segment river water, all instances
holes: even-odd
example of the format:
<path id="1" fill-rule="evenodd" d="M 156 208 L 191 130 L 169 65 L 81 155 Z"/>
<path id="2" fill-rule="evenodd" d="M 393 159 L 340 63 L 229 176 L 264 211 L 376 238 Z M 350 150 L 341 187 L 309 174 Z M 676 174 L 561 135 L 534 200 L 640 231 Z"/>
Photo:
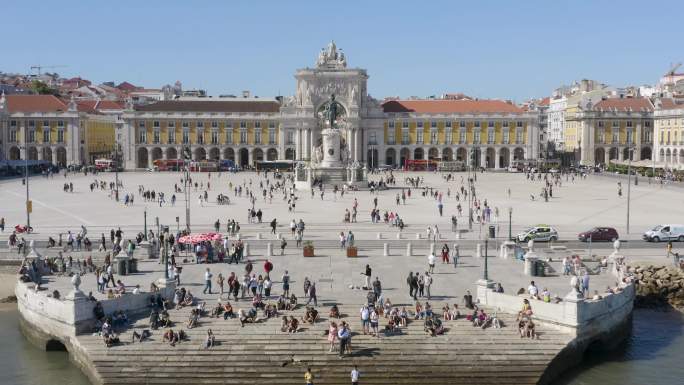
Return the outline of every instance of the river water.
<path id="1" fill-rule="evenodd" d="M 588 354 L 582 366 L 565 374 L 557 385 L 670 385 L 684 383 L 684 365 L 682 361 L 684 354 L 684 317 L 679 312 L 662 312 L 647 310 L 637 310 L 634 314 L 633 334 L 629 340 L 619 349 L 609 354 Z M 12 305 L 0 305 L 0 384 L 27 385 L 89 385 L 87 378 L 70 362 L 66 352 L 45 352 L 32 346 L 20 333 L 16 308 Z"/>

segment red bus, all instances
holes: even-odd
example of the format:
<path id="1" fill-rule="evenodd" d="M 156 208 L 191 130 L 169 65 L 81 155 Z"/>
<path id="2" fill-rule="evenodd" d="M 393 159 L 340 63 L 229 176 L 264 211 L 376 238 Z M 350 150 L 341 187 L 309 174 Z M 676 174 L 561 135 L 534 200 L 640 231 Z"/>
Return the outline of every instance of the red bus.
<path id="1" fill-rule="evenodd" d="M 153 161 L 153 166 L 156 171 L 178 171 L 183 170 L 186 162 L 182 159 L 173 159 L 165 160 L 160 159 Z"/>
<path id="2" fill-rule="evenodd" d="M 95 169 L 98 171 L 116 171 L 117 165 L 116 166 L 116 161 L 109 159 L 104 158 L 100 159 L 96 159 L 95 162 Z"/>
<path id="3" fill-rule="evenodd" d="M 405 162 L 404 169 L 406 171 L 433 171 L 437 169 L 438 165 L 438 160 L 411 160 L 407 159 Z"/>

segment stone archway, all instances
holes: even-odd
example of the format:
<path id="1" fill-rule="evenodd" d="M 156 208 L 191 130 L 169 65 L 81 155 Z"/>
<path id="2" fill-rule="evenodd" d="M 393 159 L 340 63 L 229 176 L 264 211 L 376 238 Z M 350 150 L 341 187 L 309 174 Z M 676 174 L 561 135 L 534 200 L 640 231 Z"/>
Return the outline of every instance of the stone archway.
<path id="1" fill-rule="evenodd" d="M 223 151 L 223 159 L 227 159 L 232 161 L 235 162 L 235 152 L 233 148 L 225 148 Z"/>
<path id="2" fill-rule="evenodd" d="M 264 154 L 262 149 L 258 148 L 257 148 L 253 150 L 253 161 L 255 162 L 264 160 Z"/>
<path id="3" fill-rule="evenodd" d="M 239 151 L 239 161 L 240 167 L 245 168 L 249 165 L 249 150 L 246 148 L 241 148 Z"/>
<path id="4" fill-rule="evenodd" d="M 431 160 L 438 159 L 439 157 L 439 152 L 437 148 L 433 147 L 428 150 L 428 159 Z"/>
<path id="5" fill-rule="evenodd" d="M 158 147 L 154 147 L 151 151 L 152 161 L 158 160 L 163 158 L 163 153 L 162 149 Z M 149 165 L 151 166 L 155 165 L 153 164 L 154 165 Z"/>
<path id="6" fill-rule="evenodd" d="M 679 152 L 679 156 L 678 163 L 680 164 L 684 164 L 684 149 L 680 149 Z"/>
<path id="7" fill-rule="evenodd" d="M 452 149 L 447 147 L 448 148 L 444 148 L 442 152 L 442 161 L 452 161 L 453 159 Z"/>
<path id="8" fill-rule="evenodd" d="M 494 148 L 490 147 L 486 149 L 486 159 L 485 157 L 486 163 L 486 168 L 494 168 L 495 166 L 496 156 L 496 152 Z"/>
<path id="9" fill-rule="evenodd" d="M 641 159 L 644 160 L 651 160 L 652 158 L 652 152 L 651 148 L 647 147 L 645 147 L 641 149 Z"/>
<path id="10" fill-rule="evenodd" d="M 617 147 L 613 147 L 609 149 L 609 160 L 617 160 L 618 158 L 619 150 Z"/>
<path id="11" fill-rule="evenodd" d="M 28 150 L 27 156 L 28 160 L 37 160 L 38 158 L 38 151 L 36 147 L 32 146 L 33 147 L 29 147 Z"/>
<path id="12" fill-rule="evenodd" d="M 208 159 L 211 160 L 219 160 L 220 158 L 220 152 L 219 148 L 215 147 L 212 147 L 209 151 L 209 155 Z"/>
<path id="13" fill-rule="evenodd" d="M 149 167 L 148 162 L 148 152 L 147 148 L 143 147 L 139 147 L 137 151 L 137 168 L 143 168 L 145 169 Z"/>
<path id="14" fill-rule="evenodd" d="M 500 168 L 508 168 L 510 165 L 510 152 L 509 148 L 505 147 L 504 147 L 500 149 L 498 163 Z"/>
<path id="15" fill-rule="evenodd" d="M 269 161 L 276 161 L 278 158 L 278 151 L 274 148 L 269 148 L 266 153 L 266 159 Z"/>
<path id="16" fill-rule="evenodd" d="M 658 161 L 663 162 L 664 162 L 665 158 L 665 153 L 663 148 L 661 148 L 659 154 L 659 156 Z"/>
<path id="17" fill-rule="evenodd" d="M 45 346 L 45 350 L 49 352 L 52 351 L 62 351 L 66 352 L 67 350 L 66 346 L 60 341 L 59 341 L 55 339 L 51 339 L 47 341 Z"/>
<path id="18" fill-rule="evenodd" d="M 177 151 L 176 148 L 172 147 L 170 147 L 166 149 L 166 159 L 177 159 L 178 157 Z"/>
<path id="19" fill-rule="evenodd" d="M 414 155 L 413 159 L 418 160 L 422 160 L 424 157 L 424 153 L 423 149 L 419 147 L 414 150 Z"/>
<path id="20" fill-rule="evenodd" d="M 385 163 L 386 165 L 395 166 L 396 164 L 396 151 L 394 148 L 390 148 L 386 150 L 385 157 Z"/>
<path id="21" fill-rule="evenodd" d="M 633 154 L 633 152 L 627 147 L 626 146 L 623 150 L 623 160 L 629 160 Z"/>
<path id="22" fill-rule="evenodd" d="M 406 148 L 402 148 L 400 151 L 400 167 L 404 167 L 406 165 L 406 161 L 410 159 L 410 153 L 411 155 L 410 149 Z"/>
<path id="23" fill-rule="evenodd" d="M 292 148 L 287 148 L 285 152 L 285 159 L 290 160 L 295 160 L 296 154 L 295 150 Z"/>
<path id="24" fill-rule="evenodd" d="M 670 163 L 672 162 L 671 151 L 668 147 L 665 152 L 665 161 L 666 163 Z"/>
<path id="25" fill-rule="evenodd" d="M 467 162 L 468 154 L 467 149 L 463 147 L 461 147 L 457 149 L 456 154 L 456 160 L 463 162 Z"/>
<path id="26" fill-rule="evenodd" d="M 514 149 L 514 160 L 524 160 L 525 157 L 523 148 L 518 147 Z"/>
<path id="27" fill-rule="evenodd" d="M 9 159 L 12 160 L 19 160 L 21 156 L 21 153 L 19 148 L 15 146 L 14 146 L 10 148 L 9 153 Z"/>
<path id="28" fill-rule="evenodd" d="M 65 148 L 60 146 L 61 147 L 58 147 L 56 151 L 57 165 L 60 167 L 66 167 L 67 163 L 67 153 Z"/>
<path id="29" fill-rule="evenodd" d="M 605 159 L 605 149 L 601 147 L 599 147 L 595 149 L 594 157 L 594 161 L 595 165 L 601 164 L 604 163 Z"/>
<path id="30" fill-rule="evenodd" d="M 194 154 L 194 160 L 197 161 L 201 161 L 206 159 L 206 151 L 203 147 L 199 147 L 195 149 Z"/>
<path id="31" fill-rule="evenodd" d="M 43 147 L 41 151 L 42 151 L 43 160 L 47 161 L 51 163 L 52 163 L 52 149 L 49 147 Z"/>

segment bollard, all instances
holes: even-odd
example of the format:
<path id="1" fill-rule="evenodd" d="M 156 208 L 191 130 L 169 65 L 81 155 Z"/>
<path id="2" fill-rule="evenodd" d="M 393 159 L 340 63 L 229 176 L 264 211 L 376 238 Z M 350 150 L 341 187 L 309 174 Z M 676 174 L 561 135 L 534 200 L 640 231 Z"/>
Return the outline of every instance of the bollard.
<path id="1" fill-rule="evenodd" d="M 406 256 L 412 256 L 412 244 L 409 242 L 408 241 L 406 248 Z"/>
<path id="2" fill-rule="evenodd" d="M 383 256 L 389 256 L 389 245 L 388 243 L 384 243 L 383 246 Z"/>
<path id="3" fill-rule="evenodd" d="M 269 242 L 267 244 L 267 251 L 266 253 L 268 257 L 271 257 L 273 255 L 272 250 L 272 244 L 273 243 Z"/>
<path id="4" fill-rule="evenodd" d="M 435 243 L 431 243 L 430 246 L 430 254 L 435 254 Z"/>
<path id="5" fill-rule="evenodd" d="M 256 239 L 259 240 L 261 240 L 261 234 L 259 233 L 256 234 Z"/>
<path id="6" fill-rule="evenodd" d="M 421 234 L 420 233 L 416 233 L 416 239 L 419 240 L 421 239 Z"/>
<path id="7" fill-rule="evenodd" d="M 382 239 L 382 233 L 377 233 L 377 239 Z"/>
<path id="8" fill-rule="evenodd" d="M 241 239 L 241 237 L 240 233 L 238 233 L 234 236 L 237 237 L 234 239 L 239 240 Z"/>
<path id="9" fill-rule="evenodd" d="M 481 258 L 482 256 L 482 246 L 479 242 L 476 246 L 476 258 Z"/>
<path id="10" fill-rule="evenodd" d="M 279 240 L 281 239 L 282 235 L 281 233 L 276 233 L 276 239 Z"/>
<path id="11" fill-rule="evenodd" d="M 249 255 L 249 245 L 248 243 L 244 243 L 244 246 L 243 257 L 248 257 Z"/>
<path id="12" fill-rule="evenodd" d="M 397 233 L 396 236 L 397 239 L 402 239 L 402 235 L 401 233 Z"/>

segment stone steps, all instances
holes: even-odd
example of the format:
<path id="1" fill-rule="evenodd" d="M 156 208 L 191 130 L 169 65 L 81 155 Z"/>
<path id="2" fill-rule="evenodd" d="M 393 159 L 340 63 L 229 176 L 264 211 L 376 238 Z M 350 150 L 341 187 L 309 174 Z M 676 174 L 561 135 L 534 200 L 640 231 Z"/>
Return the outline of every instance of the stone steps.
<path id="1" fill-rule="evenodd" d="M 162 329 L 154 331 L 151 339 L 142 343 L 129 343 L 133 329 L 139 330 L 148 327 L 145 319 L 134 322 L 133 327 L 121 333 L 122 345 L 106 349 L 99 336 L 83 335 L 77 338 L 105 384 L 284 384 L 301 384 L 307 366 L 311 366 L 318 384 L 348 384 L 351 365 L 359 365 L 363 384 L 517 384 L 535 384 L 548 364 L 569 341 L 572 337 L 541 326 L 537 327 L 541 334 L 539 340 L 521 339 L 514 325 L 514 315 L 496 314 L 507 326 L 501 329 L 476 329 L 466 320 L 444 321 L 448 331 L 444 336 L 430 337 L 424 333 L 422 320 L 410 322 L 398 335 L 375 337 L 358 333 L 360 326 L 357 314 L 360 305 L 337 305 L 354 332 L 352 342 L 354 354 L 341 359 L 328 351 L 329 345 L 324 334 L 328 324 L 324 317 L 314 325 L 302 325 L 305 329 L 295 334 L 280 333 L 280 317 L 257 324 L 239 325 L 238 321 L 203 317 L 198 327 L 187 330 L 183 326 L 190 309 L 171 310 L 171 319 L 175 321 L 174 330 L 184 329 L 190 339 L 172 347 L 161 342 Z M 210 349 L 202 348 L 207 328 L 212 328 L 218 344 Z M 300 317 L 304 310 L 300 309 L 282 314 Z M 387 320 L 381 317 L 381 329 Z M 325 313 L 325 308 L 320 306 L 319 311 Z"/>

